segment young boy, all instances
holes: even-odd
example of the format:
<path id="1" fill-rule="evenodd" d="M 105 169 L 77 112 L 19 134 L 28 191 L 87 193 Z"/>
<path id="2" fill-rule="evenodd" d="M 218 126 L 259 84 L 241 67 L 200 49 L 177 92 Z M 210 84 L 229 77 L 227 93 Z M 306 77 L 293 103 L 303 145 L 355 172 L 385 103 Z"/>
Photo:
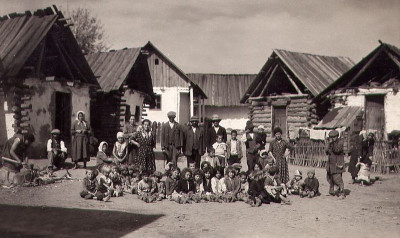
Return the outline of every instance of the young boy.
<path id="1" fill-rule="evenodd" d="M 302 188 L 301 198 L 302 197 L 306 197 L 307 195 L 310 199 L 311 198 L 319 194 L 319 182 L 317 178 L 315 178 L 315 170 L 312 169 L 307 172 L 307 177 L 304 181 Z"/>
<path id="2" fill-rule="evenodd" d="M 164 181 L 161 181 L 163 174 L 159 171 L 155 171 L 153 174 L 154 180 L 156 187 L 155 191 L 156 193 L 157 201 L 159 201 L 166 198 L 166 186 Z"/>
<path id="3" fill-rule="evenodd" d="M 224 141 L 223 143 L 223 135 L 221 134 L 217 134 L 216 142 L 212 145 L 215 151 L 215 155 L 218 159 L 221 167 L 226 167 L 227 163 L 226 164 L 227 150 L 227 145 Z"/>
<path id="4" fill-rule="evenodd" d="M 231 139 L 227 141 L 227 162 L 229 166 L 231 166 L 236 163 L 240 163 L 243 155 L 242 152 L 242 142 L 239 140 L 237 140 L 237 132 L 236 130 L 232 130 L 231 133 Z"/>
<path id="5" fill-rule="evenodd" d="M 202 157 L 201 159 L 201 163 L 205 162 L 205 161 L 210 163 L 213 168 L 217 168 L 215 167 L 220 166 L 220 162 L 218 158 L 215 155 L 215 149 L 213 148 L 207 148 L 207 155 Z"/>
<path id="6" fill-rule="evenodd" d="M 81 197 L 87 199 L 95 199 L 99 200 L 108 201 L 110 198 L 110 194 L 106 194 L 106 195 L 97 190 L 97 189 L 99 185 L 96 176 L 97 178 L 97 170 L 88 170 L 90 169 L 86 170 L 86 175 L 84 179 L 83 180 L 83 190 L 80 194 Z"/>
<path id="7" fill-rule="evenodd" d="M 264 186 L 263 180 L 265 176 L 263 171 L 252 171 L 250 175 L 250 181 L 248 193 L 249 195 L 249 202 L 252 207 L 257 207 L 261 206 L 262 203 L 269 204 L 270 200 L 269 195 L 265 189 Z"/>
<path id="8" fill-rule="evenodd" d="M 142 179 L 138 184 L 138 198 L 146 202 L 146 203 L 150 203 L 156 200 L 156 198 L 154 195 L 156 189 L 156 185 L 154 181 L 151 179 L 150 178 L 150 174 L 148 171 L 144 171 L 143 173 L 142 171 Z"/>
<path id="9" fill-rule="evenodd" d="M 293 194 L 298 195 L 302 194 L 302 187 L 303 183 L 302 178 L 302 172 L 299 170 L 295 170 L 294 177 L 287 183 L 288 193 L 289 194 Z"/>
<path id="10" fill-rule="evenodd" d="M 236 172 L 234 168 L 230 166 L 228 168 L 227 166 L 226 173 L 227 175 L 225 179 L 224 178 L 224 182 L 222 185 L 222 191 L 225 195 L 224 196 L 224 200 L 227 202 L 232 202 L 236 201 L 237 197 L 236 198 L 238 191 L 239 193 L 240 185 L 240 181 L 236 176 Z"/>
<path id="11" fill-rule="evenodd" d="M 275 165 L 268 170 L 268 174 L 265 180 L 265 188 L 270 197 L 273 202 L 281 203 L 283 205 L 290 205 L 291 203 L 287 197 L 286 198 L 287 192 L 285 184 L 280 181 L 278 173 L 279 170 Z"/>
<path id="12" fill-rule="evenodd" d="M 243 171 L 239 173 L 240 181 L 240 187 L 239 191 L 237 195 L 237 198 L 239 201 L 243 201 L 247 203 L 249 200 L 249 193 L 248 195 L 249 188 L 248 177 L 247 172 Z"/>
<path id="13" fill-rule="evenodd" d="M 49 174 L 52 174 L 53 171 L 58 169 L 62 169 L 64 166 L 65 161 L 67 157 L 67 149 L 63 140 L 61 140 L 60 135 L 60 130 L 56 129 L 55 129 L 51 131 L 51 139 L 48 140 L 47 145 L 48 158 L 49 164 L 48 166 Z"/>
<path id="14" fill-rule="evenodd" d="M 102 171 L 100 172 L 104 175 L 100 177 L 99 182 L 97 189 L 97 191 L 101 193 L 104 197 L 112 196 L 114 193 L 113 185 L 112 181 L 110 177 L 111 168 L 107 165 L 106 165 L 102 167 Z M 96 196 L 98 196 L 97 193 Z"/>
<path id="15" fill-rule="evenodd" d="M 167 171 L 167 178 L 165 182 L 166 186 L 166 198 L 170 200 L 172 199 L 172 195 L 176 188 L 180 178 L 180 170 L 178 167 L 174 167 Z"/>

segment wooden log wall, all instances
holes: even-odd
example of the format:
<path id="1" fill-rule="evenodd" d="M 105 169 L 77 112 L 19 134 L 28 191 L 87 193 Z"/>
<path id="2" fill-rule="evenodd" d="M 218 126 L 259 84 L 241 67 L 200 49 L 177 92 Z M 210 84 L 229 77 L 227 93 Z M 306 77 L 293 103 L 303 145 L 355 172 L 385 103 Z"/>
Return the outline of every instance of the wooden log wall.
<path id="1" fill-rule="evenodd" d="M 289 134 L 294 132 L 297 128 L 308 127 L 318 123 L 318 117 L 316 113 L 316 105 L 310 100 L 306 96 L 302 97 L 293 97 L 283 96 L 281 97 L 269 97 L 264 101 L 252 101 L 250 108 L 249 117 L 255 126 L 264 125 L 267 136 L 271 136 L 272 130 L 273 109 L 274 105 L 279 106 L 286 106 L 287 124 L 287 129 Z"/>
<path id="2" fill-rule="evenodd" d="M 31 99 L 32 91 L 29 87 L 21 85 L 13 87 L 12 91 L 12 95 L 14 104 L 11 109 L 14 114 L 13 116 L 14 120 L 13 126 L 15 131 L 24 134 L 28 133 L 31 129 L 29 113 L 31 112 L 32 106 Z"/>

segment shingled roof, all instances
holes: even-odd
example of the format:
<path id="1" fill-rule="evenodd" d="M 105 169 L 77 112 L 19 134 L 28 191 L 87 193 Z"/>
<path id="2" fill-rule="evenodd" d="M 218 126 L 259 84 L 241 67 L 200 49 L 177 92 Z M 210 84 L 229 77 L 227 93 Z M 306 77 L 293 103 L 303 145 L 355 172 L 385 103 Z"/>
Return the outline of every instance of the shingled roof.
<path id="1" fill-rule="evenodd" d="M 0 18 L 0 50 L 1 68 L 2 76 L 7 77 L 11 77 L 16 76 L 24 65 L 46 36 L 51 36 L 51 42 L 57 45 L 61 57 L 65 60 L 64 62 L 69 69 L 70 77 L 74 80 L 91 84 L 98 85 L 96 80 L 79 47 L 73 34 L 67 25 L 68 23 L 61 12 L 53 4 L 53 8 L 49 7 L 45 9 L 40 9 L 32 13 L 28 11 L 24 13 L 20 14 L 15 13 L 9 14 Z M 61 33 L 62 37 L 58 37 Z"/>
<path id="2" fill-rule="evenodd" d="M 243 97 L 241 102 L 245 102 L 254 91 L 267 83 L 266 74 L 268 72 L 277 65 L 286 75 L 290 76 L 299 87 L 307 89 L 313 97 L 315 97 L 347 71 L 354 65 L 353 61 L 349 58 L 345 57 L 337 57 L 316 55 L 305 53 L 294 52 L 278 49 L 274 49 L 273 52 Z M 255 93 L 258 94 L 263 94 L 265 90 Z M 264 95 L 255 95 L 258 96 L 266 96 Z"/>
<path id="3" fill-rule="evenodd" d="M 205 101 L 205 105 L 214 106 L 240 106 L 240 99 L 256 76 L 256 74 L 215 74 L 193 73 L 188 73 L 188 77 L 198 85 L 205 92 L 208 97 Z"/>

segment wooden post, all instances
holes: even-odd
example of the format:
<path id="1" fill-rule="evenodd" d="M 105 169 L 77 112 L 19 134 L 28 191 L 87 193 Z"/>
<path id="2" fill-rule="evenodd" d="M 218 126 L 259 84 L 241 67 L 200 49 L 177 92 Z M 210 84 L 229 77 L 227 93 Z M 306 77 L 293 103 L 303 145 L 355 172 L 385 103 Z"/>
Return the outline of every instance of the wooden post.
<path id="1" fill-rule="evenodd" d="M 190 90 L 189 95 L 190 93 L 190 116 L 191 118 L 194 114 L 194 104 L 193 95 L 194 97 L 193 92 L 193 88 L 191 85 L 189 89 Z"/>

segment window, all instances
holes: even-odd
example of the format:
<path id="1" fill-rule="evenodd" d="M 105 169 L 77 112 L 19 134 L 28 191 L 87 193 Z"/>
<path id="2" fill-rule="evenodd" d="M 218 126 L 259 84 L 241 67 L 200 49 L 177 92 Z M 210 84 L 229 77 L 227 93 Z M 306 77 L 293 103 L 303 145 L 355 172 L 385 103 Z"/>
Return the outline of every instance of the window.
<path id="1" fill-rule="evenodd" d="M 150 109 L 156 109 L 161 110 L 161 95 L 155 95 L 155 104 L 150 106 Z"/>
<path id="2" fill-rule="evenodd" d="M 155 65 L 159 65 L 159 59 L 155 59 Z"/>

